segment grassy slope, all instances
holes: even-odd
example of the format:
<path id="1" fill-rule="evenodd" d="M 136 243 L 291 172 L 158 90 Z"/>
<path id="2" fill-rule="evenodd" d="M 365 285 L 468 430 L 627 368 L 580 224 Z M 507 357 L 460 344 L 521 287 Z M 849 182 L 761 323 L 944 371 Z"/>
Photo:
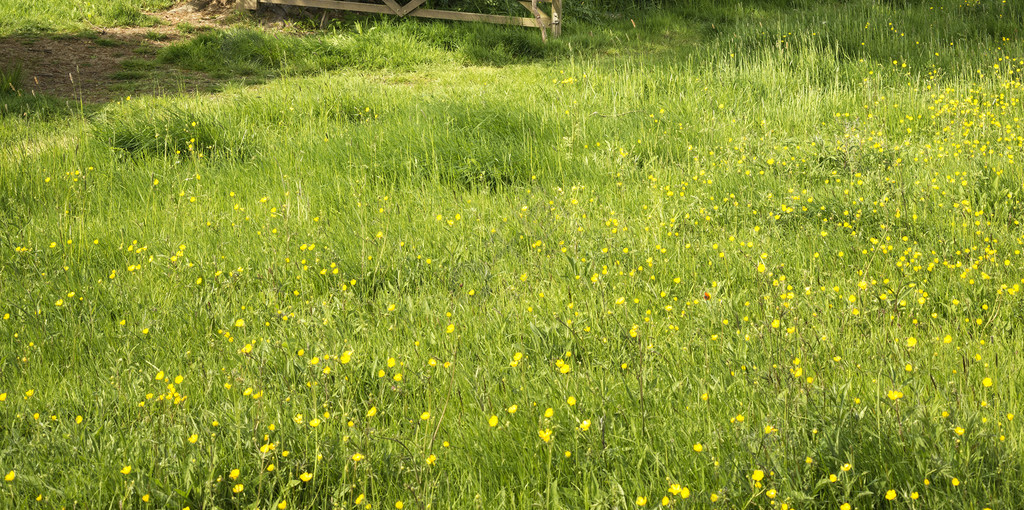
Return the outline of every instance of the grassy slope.
<path id="1" fill-rule="evenodd" d="M 6 117 L 0 120 L 0 336 L 1 473 L 15 472 L 0 494 L 17 507 L 111 501 L 160 507 L 339 506 L 525 507 L 658 505 L 676 482 L 700 505 L 881 506 L 889 489 L 898 502 L 932 508 L 1008 507 L 1023 497 L 1018 427 L 1021 324 L 1021 113 L 1020 9 L 988 2 L 899 4 L 853 2 L 835 6 L 705 5 L 644 16 L 639 29 L 586 25 L 534 59 L 510 49 L 487 58 L 473 57 L 471 42 L 429 46 L 460 26 L 388 24 L 366 35 L 338 33 L 303 42 L 280 40 L 291 57 L 236 64 L 289 76 L 258 87 L 199 97 L 135 98 L 108 105 L 92 115 Z M 199 68 L 205 50 L 195 44 L 170 50 L 166 61 Z M 364 49 L 317 61 L 299 45 Z M 536 35 L 493 28 L 472 28 L 513 42 Z M 274 39 L 243 31 L 223 36 L 228 41 Z M 503 67 L 476 65 L 506 58 L 523 62 Z M 425 60 L 407 61 L 424 44 Z"/>

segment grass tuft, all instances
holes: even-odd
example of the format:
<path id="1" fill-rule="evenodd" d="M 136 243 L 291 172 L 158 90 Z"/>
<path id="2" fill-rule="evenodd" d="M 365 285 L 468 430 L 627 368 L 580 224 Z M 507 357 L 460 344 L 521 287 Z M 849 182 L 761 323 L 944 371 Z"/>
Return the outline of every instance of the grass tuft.
<path id="1" fill-rule="evenodd" d="M 18 64 L 6 65 L 0 68 L 0 95 L 8 95 L 17 94 L 21 87 L 23 78 L 23 70 L 22 66 Z"/>

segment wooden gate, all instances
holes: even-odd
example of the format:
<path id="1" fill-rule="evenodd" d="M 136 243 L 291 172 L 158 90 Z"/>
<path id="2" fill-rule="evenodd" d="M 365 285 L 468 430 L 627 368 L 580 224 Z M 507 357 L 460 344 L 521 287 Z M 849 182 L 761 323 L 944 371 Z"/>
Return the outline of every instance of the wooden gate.
<path id="1" fill-rule="evenodd" d="M 561 34 L 562 0 L 519 0 L 520 4 L 531 13 L 533 17 L 519 17 L 456 11 L 420 8 L 426 0 L 406 0 L 405 5 L 400 5 L 398 0 L 371 0 L 376 3 L 368 3 L 340 0 L 242 0 L 240 3 L 242 8 L 254 10 L 261 4 L 273 4 L 343 10 L 360 12 L 396 15 L 400 17 L 408 16 L 463 21 L 472 21 L 540 28 L 542 39 L 547 40 L 547 33 L 549 29 L 552 37 L 557 37 Z M 545 3 L 550 4 L 550 13 L 546 12 L 538 5 Z"/>

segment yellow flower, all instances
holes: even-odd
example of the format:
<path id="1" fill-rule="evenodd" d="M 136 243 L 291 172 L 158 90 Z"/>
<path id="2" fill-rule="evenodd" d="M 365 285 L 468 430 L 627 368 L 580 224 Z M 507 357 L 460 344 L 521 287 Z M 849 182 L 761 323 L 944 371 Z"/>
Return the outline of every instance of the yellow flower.
<path id="1" fill-rule="evenodd" d="M 951 481 L 952 485 L 955 487 L 960 485 L 960 482 L 958 478 L 954 477 Z"/>
<path id="2" fill-rule="evenodd" d="M 844 503 L 840 506 L 840 510 L 851 510 L 851 505 L 848 503 Z"/>
<path id="3" fill-rule="evenodd" d="M 123 467 L 120 472 L 125 475 L 129 474 L 131 471 L 132 470 L 131 466 L 127 466 L 127 465 Z"/>
<path id="4" fill-rule="evenodd" d="M 432 454 L 427 457 L 426 462 L 429 465 L 433 465 L 436 461 L 437 457 L 433 454 Z"/>
<path id="5" fill-rule="evenodd" d="M 238 469 L 232 469 L 229 474 L 229 478 L 232 480 L 236 480 L 240 475 L 240 470 Z"/>
<path id="6" fill-rule="evenodd" d="M 579 426 L 580 430 L 585 431 L 587 431 L 591 425 L 591 422 L 588 420 L 583 420 Z"/>
<path id="7" fill-rule="evenodd" d="M 287 502 L 284 500 L 282 500 L 277 506 L 278 510 L 286 510 L 287 508 Z"/>
<path id="8" fill-rule="evenodd" d="M 636 505 L 639 506 L 645 506 L 647 502 L 646 498 L 642 496 L 638 496 L 636 499 Z"/>
<path id="9" fill-rule="evenodd" d="M 701 443 L 695 443 L 693 446 L 693 450 L 696 452 L 702 452 L 704 447 L 703 446 Z"/>
<path id="10" fill-rule="evenodd" d="M 6 482 L 10 482 L 14 480 L 16 476 L 16 472 L 12 469 L 10 472 L 5 475 L 4 479 Z"/>
<path id="11" fill-rule="evenodd" d="M 454 324 L 449 324 L 446 328 L 446 333 L 449 334 L 453 333 L 455 328 Z"/>
<path id="12" fill-rule="evenodd" d="M 425 421 L 430 419 L 430 415 L 429 411 L 426 411 L 421 414 L 420 418 Z"/>
<path id="13" fill-rule="evenodd" d="M 236 320 L 234 324 L 235 327 L 240 328 L 245 326 L 245 320 L 240 318 Z"/>
<path id="14" fill-rule="evenodd" d="M 567 400 L 567 404 L 570 406 L 575 406 L 576 404 L 576 398 L 572 396 L 569 396 Z"/>
<path id="15" fill-rule="evenodd" d="M 488 420 L 488 423 L 490 427 L 496 427 L 498 424 L 498 418 L 496 415 L 492 415 Z"/>
<path id="16" fill-rule="evenodd" d="M 757 482 L 761 481 L 764 477 L 764 472 L 761 470 L 755 470 L 751 476 L 751 479 L 756 482 Z"/>
<path id="17" fill-rule="evenodd" d="M 146 494 L 141 497 L 142 501 L 148 503 L 150 499 L 150 495 L 148 494 Z"/>
<path id="18" fill-rule="evenodd" d="M 511 405 L 507 410 L 508 413 L 510 414 L 514 414 L 517 410 L 517 405 Z"/>
<path id="19" fill-rule="evenodd" d="M 396 509 L 400 510 L 404 507 L 404 503 L 403 502 L 399 500 L 400 501 L 396 501 L 395 505 L 394 505 Z"/>
<path id="20" fill-rule="evenodd" d="M 232 491 L 237 494 L 242 492 L 244 489 L 244 485 L 242 484 L 238 484 L 233 487 Z"/>
<path id="21" fill-rule="evenodd" d="M 896 497 L 896 491 L 891 489 L 886 492 L 885 497 L 888 500 L 894 500 Z"/>
<path id="22" fill-rule="evenodd" d="M 551 440 L 552 435 L 553 431 L 550 429 L 544 429 L 546 430 L 542 430 L 538 431 L 538 434 L 541 439 L 546 443 L 550 442 Z"/>
<path id="23" fill-rule="evenodd" d="M 377 413 L 377 408 L 374 406 L 369 409 L 366 414 L 367 417 L 372 417 L 376 415 Z"/>
<path id="24" fill-rule="evenodd" d="M 198 439 L 198 435 L 196 434 L 192 434 L 188 439 L 189 443 L 196 443 Z"/>
<path id="25" fill-rule="evenodd" d="M 351 458 L 353 462 L 358 462 L 365 459 L 365 457 L 363 454 L 357 452 L 357 453 L 353 454 Z"/>
<path id="26" fill-rule="evenodd" d="M 307 482 L 313 478 L 312 474 L 307 472 L 303 472 L 299 477 L 301 481 L 306 482 Z"/>
<path id="27" fill-rule="evenodd" d="M 990 387 L 994 384 L 993 383 L 992 379 L 989 377 L 985 377 L 982 381 L 983 386 L 986 387 Z"/>

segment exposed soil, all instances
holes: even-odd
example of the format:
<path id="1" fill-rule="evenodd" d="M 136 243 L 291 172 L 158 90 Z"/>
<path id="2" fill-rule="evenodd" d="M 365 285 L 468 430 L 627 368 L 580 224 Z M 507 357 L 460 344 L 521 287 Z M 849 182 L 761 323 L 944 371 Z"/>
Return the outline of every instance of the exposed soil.
<path id="1" fill-rule="evenodd" d="M 132 94 L 173 92 L 208 89 L 215 83 L 201 73 L 178 70 L 161 69 L 152 63 L 160 48 L 189 37 L 196 32 L 224 26 L 225 19 L 234 12 L 233 0 L 194 0 L 177 6 L 167 11 L 147 14 L 161 21 L 154 27 L 97 28 L 94 33 L 86 36 L 52 35 L 13 36 L 0 38 L 0 61 L 21 67 L 22 73 L 21 94 L 41 94 L 90 102 L 101 102 Z"/>

